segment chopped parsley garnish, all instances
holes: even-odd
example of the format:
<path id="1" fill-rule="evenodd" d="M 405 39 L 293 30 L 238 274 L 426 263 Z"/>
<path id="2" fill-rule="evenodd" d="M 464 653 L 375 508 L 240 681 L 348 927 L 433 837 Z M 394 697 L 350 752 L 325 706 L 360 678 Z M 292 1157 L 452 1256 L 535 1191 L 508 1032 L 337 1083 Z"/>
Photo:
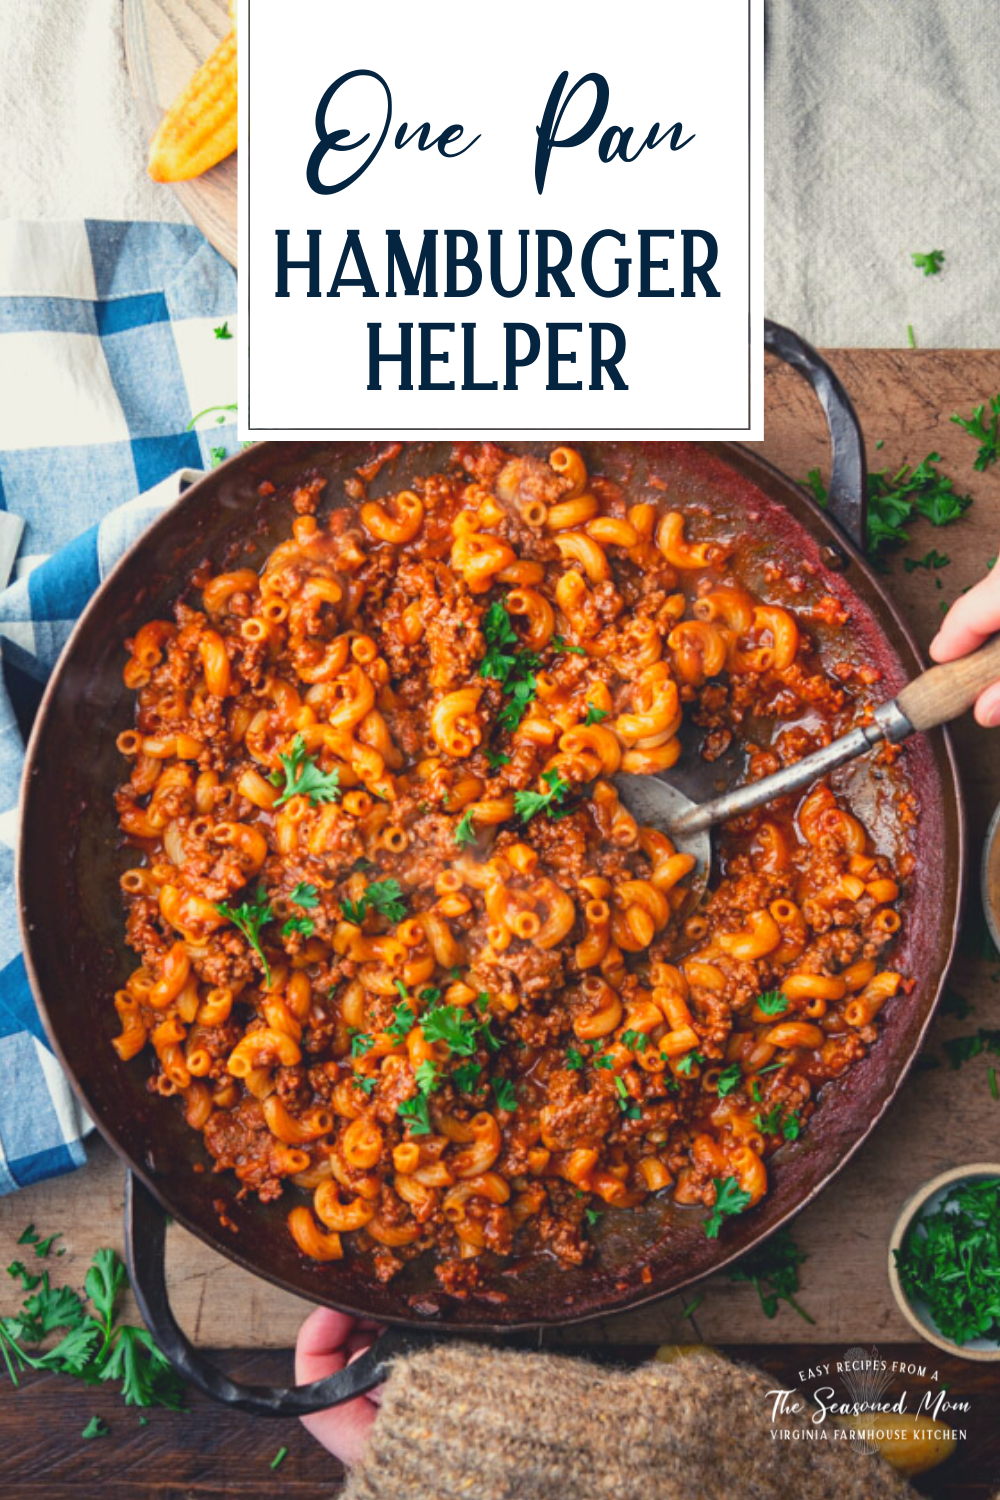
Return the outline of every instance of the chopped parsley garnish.
<path id="1" fill-rule="evenodd" d="M 413 1135 L 430 1134 L 431 1128 L 428 1100 L 426 1094 L 420 1093 L 414 1098 L 400 1102 L 397 1111 L 398 1116 L 408 1123 Z"/>
<path id="2" fill-rule="evenodd" d="M 782 1132 L 786 1141 L 793 1141 L 798 1139 L 801 1132 L 801 1122 L 799 1114 L 797 1110 L 790 1112 L 782 1124 Z"/>
<path id="3" fill-rule="evenodd" d="M 260 940 L 260 929 L 274 917 L 266 890 L 261 884 L 258 888 L 253 902 L 245 901 L 237 908 L 227 903 L 218 903 L 215 908 L 218 913 L 233 923 L 243 934 L 261 961 L 267 985 L 271 986 L 271 972 Z"/>
<path id="4" fill-rule="evenodd" d="M 481 1027 L 479 1022 L 461 1006 L 437 1005 L 426 1010 L 421 1021 L 421 1029 L 427 1041 L 445 1043 L 452 1054 L 469 1056 L 475 1052 Z"/>
<path id="5" fill-rule="evenodd" d="M 596 1056 L 592 1059 L 594 1067 L 603 1070 L 612 1070 L 614 1067 L 614 1059 L 612 1055 L 606 1053 Z"/>
<path id="6" fill-rule="evenodd" d="M 584 726 L 590 726 L 599 723 L 609 716 L 609 711 L 601 709 L 595 705 L 588 702 L 587 707 L 587 712 L 584 721 Z"/>
<path id="7" fill-rule="evenodd" d="M 692 1050 L 679 1058 L 676 1064 L 676 1071 L 680 1073 L 684 1076 L 690 1076 L 692 1068 L 694 1064 L 701 1064 L 705 1062 L 704 1056 L 697 1050 Z"/>
<path id="8" fill-rule="evenodd" d="M 477 995 L 474 1003 L 480 1014 L 484 1014 L 489 1009 L 490 1003 L 490 997 L 487 991 L 480 991 Z"/>
<path id="9" fill-rule="evenodd" d="M 227 449 L 223 446 L 210 446 L 210 460 L 212 469 L 217 467 L 227 459 L 228 453 Z"/>
<path id="10" fill-rule="evenodd" d="M 615 1077 L 615 1083 L 618 1107 L 627 1119 L 641 1119 L 641 1108 L 631 1097 L 623 1078 Z"/>
<path id="11" fill-rule="evenodd" d="M 761 1012 L 769 1017 L 783 1015 L 787 1010 L 790 1003 L 788 997 L 779 990 L 771 990 L 758 995 L 755 1003 Z"/>
<path id="12" fill-rule="evenodd" d="M 528 705 L 535 697 L 534 675 L 540 664 L 537 653 L 504 649 L 519 645 L 519 639 L 512 625 L 505 604 L 496 600 L 488 607 L 483 620 L 483 632 L 488 646 L 479 668 L 480 676 L 498 680 L 509 697 L 496 718 L 500 727 L 510 730 L 516 729 Z"/>
<path id="13" fill-rule="evenodd" d="M 126 1269 L 113 1249 L 98 1249 L 85 1278 L 85 1298 L 69 1287 L 51 1288 L 47 1272 L 42 1278 L 41 1287 L 25 1299 L 17 1315 L 0 1318 L 0 1351 L 13 1384 L 18 1385 L 18 1372 L 29 1368 L 74 1376 L 90 1384 L 108 1380 L 119 1381 L 124 1403 L 144 1407 L 158 1405 L 180 1410 L 182 1402 L 182 1385 L 146 1329 L 116 1322 L 115 1305 L 127 1285 Z M 54 1346 L 42 1352 L 40 1346 L 57 1330 L 61 1336 Z M 102 1436 L 104 1432 L 84 1430 L 88 1437 Z"/>
<path id="14" fill-rule="evenodd" d="M 584 1058 L 581 1052 L 577 1049 L 573 1047 L 568 1047 L 566 1054 L 566 1066 L 572 1070 L 581 1070 L 584 1066 Z"/>
<path id="15" fill-rule="evenodd" d="M 945 258 L 945 253 L 940 250 L 933 250 L 926 253 L 916 252 L 911 255 L 912 262 L 915 267 L 923 271 L 925 277 L 935 275 L 940 272 L 942 263 Z"/>
<path id="16" fill-rule="evenodd" d="M 470 1061 L 462 1064 L 455 1068 L 451 1076 L 453 1082 L 462 1092 L 471 1093 L 475 1091 L 478 1086 L 482 1069 L 479 1063 Z"/>
<path id="17" fill-rule="evenodd" d="M 407 999 L 403 999 L 394 1008 L 394 1019 L 386 1029 L 386 1034 L 392 1038 L 396 1043 L 401 1043 L 413 1028 L 416 1022 L 416 1013 L 411 1003 Z"/>
<path id="18" fill-rule="evenodd" d="M 558 815 L 553 811 L 555 807 L 563 802 L 570 789 L 569 783 L 564 780 L 558 771 L 553 769 L 543 773 L 541 779 L 548 790 L 541 793 L 526 791 L 518 791 L 514 793 L 514 808 L 521 820 L 526 823 L 543 810 L 551 818 Z"/>
<path id="19" fill-rule="evenodd" d="M 509 1112 L 516 1110 L 518 1103 L 517 1095 L 513 1084 L 508 1078 L 494 1077 L 491 1081 L 491 1087 L 499 1109 Z"/>
<path id="20" fill-rule="evenodd" d="M 293 889 L 289 897 L 290 901 L 306 909 L 311 909 L 318 905 L 319 897 L 316 887 L 308 883 L 300 882 Z"/>
<path id="21" fill-rule="evenodd" d="M 796 1301 L 794 1295 L 799 1289 L 798 1268 L 806 1258 L 806 1253 L 795 1244 L 788 1230 L 782 1229 L 764 1245 L 741 1258 L 729 1275 L 733 1282 L 749 1282 L 757 1291 L 765 1316 L 772 1318 L 776 1315 L 780 1301 L 785 1301 L 810 1325 L 816 1322 Z"/>
<path id="22" fill-rule="evenodd" d="M 965 419 L 954 413 L 950 419 L 981 445 L 973 465 L 976 472 L 983 472 L 1000 458 L 1000 393 L 989 399 L 989 416 L 984 416 L 987 410 L 985 403 L 975 406 L 971 418 Z"/>
<path id="23" fill-rule="evenodd" d="M 559 654 L 571 654 L 586 655 L 584 648 L 568 643 L 563 636 L 557 634 L 552 636 L 549 644 L 552 650 Z"/>
<path id="24" fill-rule="evenodd" d="M 271 1470 L 276 1470 L 281 1464 L 287 1456 L 289 1451 L 286 1446 L 282 1446 L 276 1453 L 269 1466 Z"/>
<path id="25" fill-rule="evenodd" d="M 621 1035 L 622 1044 L 634 1052 L 644 1053 L 649 1044 L 649 1038 L 647 1034 L 628 1028 Z"/>
<path id="26" fill-rule="evenodd" d="M 738 1088 L 742 1080 L 742 1069 L 740 1063 L 736 1062 L 731 1064 L 720 1073 L 718 1080 L 718 1093 L 720 1097 L 726 1097 Z"/>
<path id="27" fill-rule="evenodd" d="M 461 818 L 455 829 L 454 838 L 455 843 L 460 846 L 475 843 L 477 837 L 474 826 L 474 816 L 471 807 Z"/>
<path id="28" fill-rule="evenodd" d="M 368 910 L 373 910 L 393 922 L 400 922 L 406 915 L 406 906 L 398 880 L 391 878 L 369 884 L 360 898 L 356 903 L 346 899 L 341 901 L 341 907 L 344 918 L 356 925 L 361 925 Z"/>
<path id="29" fill-rule="evenodd" d="M 288 937 L 294 934 L 299 934 L 306 938 L 310 937 L 315 930 L 315 922 L 309 917 L 295 917 L 287 920 L 282 927 L 282 936 Z"/>
<path id="30" fill-rule="evenodd" d="M 737 1178 L 730 1176 L 724 1178 L 714 1178 L 713 1182 L 716 1190 L 716 1202 L 705 1224 L 706 1237 L 712 1239 L 718 1237 L 724 1217 L 741 1214 L 750 1204 L 752 1194 L 740 1188 Z"/>
<path id="31" fill-rule="evenodd" d="M 351 1037 L 351 1057 L 362 1057 L 375 1045 L 375 1037 L 367 1032 L 355 1031 Z"/>
<path id="32" fill-rule="evenodd" d="M 782 1106 L 780 1103 L 772 1107 L 765 1115 L 758 1111 L 753 1117 L 754 1126 L 763 1134 L 776 1134 L 780 1128 L 782 1112 Z"/>
<path id="33" fill-rule="evenodd" d="M 223 324 L 214 328 L 214 335 L 217 340 L 231 340 L 233 336 L 228 325 L 228 319 Z"/>
<path id="34" fill-rule="evenodd" d="M 419 1091 L 424 1095 L 429 1095 L 440 1086 L 441 1080 L 436 1064 L 430 1060 L 425 1060 L 419 1064 L 415 1070 L 415 1077 Z"/>
<path id="35" fill-rule="evenodd" d="M 272 773 L 270 780 L 280 788 L 284 779 L 284 785 L 273 806 L 278 807 L 295 796 L 302 795 L 308 797 L 312 804 L 336 802 L 340 798 L 339 770 L 335 769 L 329 773 L 323 773 L 314 757 L 310 756 L 306 749 L 304 736 L 300 732 L 293 738 L 291 754 L 278 754 L 282 770 Z"/>
<path id="36" fill-rule="evenodd" d="M 371 1076 L 357 1075 L 353 1076 L 353 1083 L 363 1091 L 366 1095 L 370 1095 L 373 1091 L 376 1085 L 376 1078 Z"/>
<path id="37" fill-rule="evenodd" d="M 988 1178 L 953 1186 L 932 1210 L 923 1209 L 909 1229 L 895 1254 L 897 1273 L 907 1297 L 925 1303 L 939 1332 L 961 1347 L 974 1338 L 996 1339 L 1000 1333 L 1000 1179 Z"/>
<path id="38" fill-rule="evenodd" d="M 590 1227 L 594 1227 L 600 1220 L 603 1216 L 603 1211 L 588 1206 L 584 1212 L 587 1223 Z"/>
<path id="39" fill-rule="evenodd" d="M 484 752 L 487 762 L 491 769 L 495 770 L 511 763 L 511 757 L 501 752 L 496 752 L 487 748 Z"/>

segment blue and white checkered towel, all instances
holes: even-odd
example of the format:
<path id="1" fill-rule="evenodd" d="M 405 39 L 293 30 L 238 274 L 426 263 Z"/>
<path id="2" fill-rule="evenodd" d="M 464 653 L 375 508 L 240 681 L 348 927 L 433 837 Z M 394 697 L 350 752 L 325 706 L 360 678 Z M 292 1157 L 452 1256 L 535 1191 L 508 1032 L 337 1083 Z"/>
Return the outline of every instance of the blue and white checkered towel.
<path id="1" fill-rule="evenodd" d="M 191 225 L 90 221 L 59 224 L 0 223 L 0 637 L 4 670 L 0 685 L 0 1194 L 78 1166 L 85 1160 L 81 1139 L 90 1126 L 49 1048 L 30 992 L 19 943 L 13 877 L 24 732 L 37 696 L 82 608 L 120 554 L 179 491 L 178 472 L 203 469 L 235 448 L 236 341 L 217 336 L 215 329 L 235 326 L 236 275 Z"/>

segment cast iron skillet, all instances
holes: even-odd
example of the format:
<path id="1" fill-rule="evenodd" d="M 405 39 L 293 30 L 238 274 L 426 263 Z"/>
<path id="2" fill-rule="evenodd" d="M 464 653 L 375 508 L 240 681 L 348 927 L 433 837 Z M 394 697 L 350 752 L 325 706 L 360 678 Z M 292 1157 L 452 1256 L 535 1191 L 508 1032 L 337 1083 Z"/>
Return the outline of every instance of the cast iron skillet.
<path id="1" fill-rule="evenodd" d="M 783 1148 L 771 1173 L 772 1191 L 754 1213 L 728 1221 L 720 1241 L 705 1238 L 702 1214 L 653 1197 L 641 1210 L 604 1216 L 591 1264 L 566 1270 L 549 1261 L 492 1272 L 488 1290 L 462 1301 L 444 1296 L 423 1256 L 386 1287 L 375 1282 L 361 1256 L 322 1266 L 302 1258 L 287 1232 L 280 1204 L 236 1203 L 228 1180 L 191 1167 L 209 1160 L 179 1111 L 146 1091 L 144 1067 L 119 1065 L 109 1043 L 117 1028 L 110 997 L 133 964 L 123 942 L 117 877 L 129 860 L 119 842 L 111 798 L 122 773 L 114 737 L 131 724 L 132 700 L 122 685 L 123 641 L 147 619 L 163 614 L 195 567 L 207 558 L 226 566 L 247 558 L 246 535 L 253 534 L 258 562 L 288 523 L 288 507 L 259 499 L 260 482 L 290 483 L 312 468 L 330 477 L 329 494 L 376 450 L 369 442 L 259 444 L 204 477 L 142 537 L 101 587 L 81 619 L 44 697 L 27 755 L 18 896 L 28 974 L 51 1040 L 84 1105 L 128 1168 L 126 1235 L 132 1281 L 145 1319 L 164 1352 L 191 1383 L 220 1400 L 255 1413 L 286 1415 L 318 1410 L 349 1398 L 383 1378 L 389 1358 L 422 1331 L 500 1334 L 602 1316 L 673 1292 L 744 1253 L 814 1197 L 864 1140 L 897 1092 L 925 1034 L 953 949 L 963 881 L 964 840 L 961 796 L 946 734 L 915 738 L 905 749 L 909 774 L 920 799 L 920 847 L 934 855 L 921 863 L 898 961 L 918 981 L 913 995 L 886 1008 L 879 1043 L 843 1079 L 828 1086 L 813 1126 L 802 1141 Z M 703 493 L 756 539 L 755 562 L 781 552 L 850 604 L 853 651 L 881 667 L 887 699 L 922 665 L 908 631 L 859 551 L 865 523 L 865 462 L 859 426 L 842 385 L 814 351 L 789 331 L 767 324 L 766 345 L 807 377 L 824 407 L 834 449 L 829 506 L 822 512 L 798 486 L 751 452 L 728 444 L 602 443 L 590 468 L 634 481 L 681 470 L 689 495 Z M 164 1279 L 165 1213 L 246 1268 L 303 1297 L 376 1319 L 391 1327 L 366 1355 L 335 1376 L 295 1391 L 240 1387 L 209 1364 L 189 1343 L 172 1317 Z M 447 462 L 449 444 L 411 444 L 382 469 L 371 491 L 386 494 Z M 877 777 L 867 765 L 850 787 L 850 798 L 877 824 L 885 809 Z M 547 452 L 551 444 L 511 444 L 518 451 Z M 220 1225 L 219 1205 L 232 1227 Z"/>

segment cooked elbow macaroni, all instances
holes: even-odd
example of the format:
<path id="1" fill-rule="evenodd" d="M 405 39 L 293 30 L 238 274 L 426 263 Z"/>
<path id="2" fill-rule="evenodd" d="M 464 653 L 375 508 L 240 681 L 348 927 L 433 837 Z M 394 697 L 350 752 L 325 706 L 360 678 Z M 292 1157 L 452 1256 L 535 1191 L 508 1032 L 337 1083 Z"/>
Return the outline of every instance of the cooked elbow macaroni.
<path id="1" fill-rule="evenodd" d="M 821 1089 L 873 1045 L 881 1008 L 902 1003 L 911 986 L 883 957 L 899 930 L 907 860 L 892 864 L 829 785 L 745 817 L 722 837 L 721 874 L 697 914 L 687 903 L 691 861 L 662 831 L 637 825 L 609 777 L 665 771 L 681 756 L 681 722 L 699 723 L 706 757 L 721 753 L 752 715 L 751 775 L 804 755 L 865 707 L 865 680 L 829 668 L 791 591 L 775 579 L 761 599 L 743 576 L 742 538 L 678 496 L 625 495 L 565 446 L 544 461 L 466 447 L 454 469 L 375 500 L 362 482 L 321 520 L 322 480 L 296 489 L 291 535 L 257 568 L 200 576 L 172 619 L 147 622 L 130 642 L 124 680 L 137 696 L 136 724 L 117 738 L 129 772 L 116 801 L 129 852 L 121 886 L 137 966 L 114 998 L 122 1063 L 149 1049 L 155 1092 L 175 1099 L 216 1165 L 266 1201 L 286 1194 L 288 1230 L 302 1253 L 320 1262 L 366 1252 L 383 1279 L 430 1250 L 447 1289 L 475 1288 L 493 1258 L 547 1251 L 574 1263 L 590 1254 L 587 1207 L 594 1201 L 625 1212 L 651 1193 L 672 1192 L 679 1204 L 712 1205 L 720 1179 L 732 1179 L 750 1207 L 766 1194 L 773 1155 L 808 1127 Z"/>

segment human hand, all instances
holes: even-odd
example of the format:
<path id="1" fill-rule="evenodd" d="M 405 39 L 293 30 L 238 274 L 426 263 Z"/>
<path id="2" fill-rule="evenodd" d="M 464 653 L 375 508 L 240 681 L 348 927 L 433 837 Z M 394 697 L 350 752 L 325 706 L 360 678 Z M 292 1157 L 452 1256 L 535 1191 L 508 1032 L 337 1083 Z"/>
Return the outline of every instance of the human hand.
<path id="1" fill-rule="evenodd" d="M 952 605 L 929 649 L 932 660 L 942 663 L 963 657 L 975 650 L 1000 629 L 1000 566 L 997 566 Z M 984 727 L 1000 726 L 1000 681 L 993 683 L 980 694 L 975 705 L 975 719 Z"/>
<path id="2" fill-rule="evenodd" d="M 369 1348 L 379 1330 L 375 1324 L 356 1320 L 347 1315 L 320 1306 L 312 1312 L 302 1325 L 297 1338 L 295 1358 L 295 1380 L 300 1385 L 323 1378 L 341 1369 Z M 358 1463 L 363 1454 L 371 1428 L 376 1418 L 379 1393 L 378 1388 L 368 1395 L 359 1397 L 338 1406 L 301 1418 L 303 1425 L 326 1449 L 348 1466 Z"/>

